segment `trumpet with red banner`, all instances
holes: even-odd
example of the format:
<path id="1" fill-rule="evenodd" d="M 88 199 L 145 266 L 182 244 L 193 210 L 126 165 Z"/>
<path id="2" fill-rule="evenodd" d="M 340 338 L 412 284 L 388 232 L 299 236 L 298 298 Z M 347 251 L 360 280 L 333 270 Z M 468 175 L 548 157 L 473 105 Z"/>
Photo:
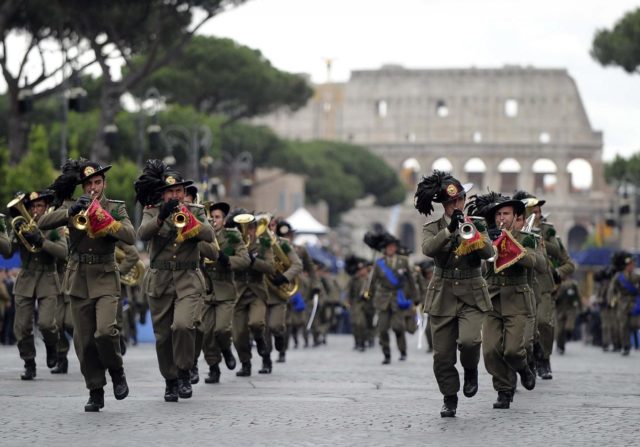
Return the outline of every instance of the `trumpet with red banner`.
<path id="1" fill-rule="evenodd" d="M 84 214 L 86 225 L 86 229 L 87 235 L 91 238 L 96 238 L 103 237 L 108 234 L 112 234 L 118 231 L 121 227 L 121 223 L 115 219 L 112 215 L 103 208 L 98 200 L 94 199 L 89 206 Z"/>
<path id="2" fill-rule="evenodd" d="M 201 226 L 200 221 L 189 211 L 188 207 L 182 204 L 177 207 L 177 211 L 173 214 L 173 223 L 177 230 L 176 242 L 180 243 L 195 236 L 199 233 Z"/>
<path id="3" fill-rule="evenodd" d="M 510 231 L 502 229 L 500 234 L 493 242 L 493 244 L 496 249 L 497 254 L 494 263 L 494 271 L 498 273 L 505 269 L 510 267 L 516 263 L 526 255 L 526 248 L 518 242 L 513 236 Z"/>

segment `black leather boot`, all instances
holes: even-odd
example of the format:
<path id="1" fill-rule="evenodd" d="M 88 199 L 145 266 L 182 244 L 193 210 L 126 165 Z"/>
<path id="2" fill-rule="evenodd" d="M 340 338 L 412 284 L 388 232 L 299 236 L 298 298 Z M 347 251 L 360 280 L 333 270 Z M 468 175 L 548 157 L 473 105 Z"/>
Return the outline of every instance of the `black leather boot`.
<path id="1" fill-rule="evenodd" d="M 197 363 L 196 361 L 190 371 L 190 383 L 193 384 L 197 384 L 199 381 L 199 372 Z"/>
<path id="2" fill-rule="evenodd" d="M 520 374 L 521 383 L 525 389 L 529 390 L 533 390 L 535 388 L 536 380 L 536 376 L 531 370 L 528 366 L 518 372 L 519 376 Z"/>
<path id="3" fill-rule="evenodd" d="M 551 371 L 550 363 L 550 359 L 546 359 L 544 360 L 543 361 L 543 369 L 542 373 L 540 377 L 544 380 L 549 380 L 553 378 Z"/>
<path id="4" fill-rule="evenodd" d="M 183 399 L 187 399 L 192 397 L 191 376 L 191 371 L 187 369 L 178 369 L 178 393 L 179 397 Z"/>
<path id="5" fill-rule="evenodd" d="M 272 370 L 272 364 L 271 360 L 269 356 L 265 356 L 263 357 L 262 368 L 258 371 L 259 373 L 260 374 L 271 374 Z"/>
<path id="6" fill-rule="evenodd" d="M 468 369 L 464 368 L 464 376 L 463 393 L 465 397 L 470 398 L 476 394 L 478 390 L 478 369 Z"/>
<path id="7" fill-rule="evenodd" d="M 54 368 L 57 364 L 58 359 L 57 356 L 57 350 L 55 345 L 45 345 L 46 351 L 46 359 L 47 367 L 50 368 Z"/>
<path id="8" fill-rule="evenodd" d="M 115 370 L 109 370 L 109 373 L 112 379 L 114 396 L 118 400 L 122 400 L 126 398 L 129 394 L 129 390 L 125 374 L 123 368 Z"/>
<path id="9" fill-rule="evenodd" d="M 277 362 L 280 363 L 285 363 L 286 359 L 286 353 L 284 352 L 279 352 Z"/>
<path id="10" fill-rule="evenodd" d="M 204 382 L 208 384 L 210 384 L 219 383 L 221 374 L 219 366 L 216 364 L 217 365 L 213 365 L 209 366 L 209 373 L 207 377 L 205 377 Z"/>
<path id="11" fill-rule="evenodd" d="M 256 338 L 255 340 L 257 351 L 260 356 L 264 356 L 267 352 L 266 342 L 265 342 L 264 338 Z"/>
<path id="12" fill-rule="evenodd" d="M 510 402 L 512 402 L 512 392 L 504 391 L 499 391 L 498 394 L 497 401 L 493 404 L 493 408 L 496 409 L 509 409 L 510 407 Z"/>
<path id="13" fill-rule="evenodd" d="M 36 376 L 36 364 L 34 359 L 29 359 L 31 360 L 25 360 L 24 368 L 25 368 L 24 372 L 21 376 L 21 380 L 33 380 Z"/>
<path id="14" fill-rule="evenodd" d="M 179 398 L 178 389 L 178 379 L 167 379 L 166 384 L 164 398 L 165 402 L 178 402 Z"/>
<path id="15" fill-rule="evenodd" d="M 383 365 L 392 363 L 391 362 L 391 356 L 389 354 L 385 354 L 384 360 L 382 362 Z"/>
<path id="16" fill-rule="evenodd" d="M 236 376 L 241 377 L 247 377 L 251 376 L 251 363 L 249 362 L 242 362 L 241 370 L 236 373 Z"/>
<path id="17" fill-rule="evenodd" d="M 226 365 L 229 370 L 234 370 L 236 367 L 236 360 L 230 348 L 221 351 L 224 358 L 225 362 Z"/>
<path id="18" fill-rule="evenodd" d="M 450 396 L 445 396 L 443 406 L 440 412 L 441 417 L 455 417 L 456 413 L 458 400 L 457 395 L 452 395 Z"/>
<path id="19" fill-rule="evenodd" d="M 53 374 L 67 374 L 68 372 L 68 360 L 66 356 L 67 355 L 62 354 L 58 356 L 57 364 L 50 372 Z"/>
<path id="20" fill-rule="evenodd" d="M 103 388 L 96 389 L 90 390 L 90 396 L 84 408 L 85 412 L 97 412 L 104 407 L 104 392 Z"/>
<path id="21" fill-rule="evenodd" d="M 401 354 L 399 360 L 401 361 L 405 361 L 407 359 L 407 355 L 405 351 L 401 351 Z"/>

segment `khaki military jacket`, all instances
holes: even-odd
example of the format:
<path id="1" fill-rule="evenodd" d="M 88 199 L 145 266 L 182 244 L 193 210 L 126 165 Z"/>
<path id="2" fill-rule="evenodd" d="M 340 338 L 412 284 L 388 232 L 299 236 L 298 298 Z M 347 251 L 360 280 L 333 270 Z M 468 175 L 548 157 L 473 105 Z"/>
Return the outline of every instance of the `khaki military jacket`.
<path id="1" fill-rule="evenodd" d="M 121 249 L 125 253 L 125 257 L 119 262 L 118 267 L 121 275 L 127 275 L 140 259 L 139 253 L 134 245 L 125 244 L 125 243 L 121 241 L 117 241 L 116 246 Z"/>
<path id="2" fill-rule="evenodd" d="M 200 256 L 199 241 L 212 242 L 214 234 L 213 229 L 205 217 L 204 207 L 194 204 L 187 204 L 189 210 L 200 223 L 200 230 L 196 235 L 180 243 L 176 241 L 177 232 L 169 217 L 159 225 L 158 218 L 160 206 L 150 206 L 145 208 L 141 225 L 138 231 L 138 237 L 143 241 L 149 241 L 150 267 L 146 273 L 144 280 L 144 290 L 148 297 L 155 298 L 175 291 L 176 297 L 181 298 L 194 295 L 205 295 L 205 281 L 199 266 Z"/>
<path id="3" fill-rule="evenodd" d="M 540 260 L 534 249 L 529 249 L 525 248 L 525 255 L 516 263 L 510 267 L 505 269 L 498 273 L 495 272 L 493 263 L 487 263 L 487 267 L 485 275 L 494 310 L 503 316 L 526 315 L 531 315 L 533 312 L 532 304 L 534 299 L 533 291 L 529 281 L 530 276 L 529 269 L 533 269 Z M 518 231 L 512 231 L 514 237 L 518 242 L 522 243 L 527 235 Z"/>
<path id="4" fill-rule="evenodd" d="M 465 255 L 456 255 L 455 250 L 459 242 L 458 232 L 451 234 L 447 228 L 450 219 L 444 215 L 440 219 L 428 223 L 423 226 L 423 237 L 422 248 L 423 254 L 432 258 L 436 268 L 427 289 L 425 300 L 425 311 L 431 315 L 438 316 L 453 316 L 457 315 L 458 300 L 470 306 L 475 307 L 484 312 L 491 310 L 492 306 L 485 280 L 481 274 L 466 278 L 464 272 L 480 271 L 482 261 L 494 257 L 495 251 L 486 232 L 481 232 L 484 243 L 483 247 Z M 451 277 L 459 274 L 461 277 Z"/>
<path id="5" fill-rule="evenodd" d="M 10 257 L 12 253 L 10 240 L 6 232 L 4 216 L 0 214 L 0 255 L 6 258 Z"/>
<path id="6" fill-rule="evenodd" d="M 618 278 L 620 272 L 616 272 L 610 282 L 609 289 L 609 299 L 613 307 L 625 306 L 630 312 L 635 302 L 636 296 L 628 291 L 620 282 Z M 564 282 L 558 290 L 557 299 L 557 306 L 569 307 L 569 305 L 564 303 L 569 300 L 566 297 L 565 284 Z M 636 289 L 640 290 L 640 276 L 634 273 L 624 273 L 624 275 L 627 279 Z M 561 296 L 561 292 L 563 292 L 563 296 Z"/>
<path id="7" fill-rule="evenodd" d="M 307 276 L 306 283 L 307 281 L 306 293 L 302 295 L 306 301 L 311 301 L 313 298 L 313 294 L 314 290 L 320 290 L 321 286 L 315 266 L 305 246 L 296 245 L 295 248 L 297 254 L 302 263 L 303 271 Z"/>
<path id="8" fill-rule="evenodd" d="M 364 310 L 366 305 L 366 301 L 363 297 L 364 290 L 366 286 L 368 278 L 366 277 L 359 277 L 355 275 L 350 277 L 347 287 L 347 301 L 350 307 L 353 311 Z"/>
<path id="9" fill-rule="evenodd" d="M 250 258 L 246 247 L 242 239 L 241 233 L 237 229 L 223 228 L 215 231 L 215 236 L 218 242 L 221 252 L 225 254 L 229 257 L 229 267 L 224 266 L 217 262 L 217 253 L 212 243 L 200 242 L 201 255 L 205 257 L 204 264 L 205 277 L 207 288 L 207 295 L 204 300 L 217 302 L 228 301 L 235 301 L 238 296 L 237 288 L 234 279 L 234 271 L 241 270 L 245 270 L 250 264 Z"/>
<path id="10" fill-rule="evenodd" d="M 32 254 L 15 235 L 11 241 L 12 247 L 12 252 L 19 252 L 22 266 L 14 287 L 14 294 L 27 297 L 40 298 L 59 295 L 61 291 L 61 286 L 57 271 L 57 260 L 67 258 L 67 243 L 63 228 L 59 228 L 43 232 L 44 240 L 41 251 Z"/>
<path id="11" fill-rule="evenodd" d="M 67 226 L 69 233 L 69 256 L 62 287 L 64 294 L 80 298 L 88 298 L 92 299 L 107 295 L 119 296 L 121 287 L 119 273 L 115 258 L 115 245 L 118 240 L 130 245 L 135 244 L 135 232 L 128 216 L 124 202 L 114 200 L 110 200 L 103 196 L 100 200 L 100 204 L 104 210 L 113 216 L 121 225 L 117 231 L 104 237 L 96 238 L 90 238 L 85 231 L 78 230 L 72 225 L 73 217 L 68 215 L 68 209 L 75 201 L 67 200 L 56 210 L 42 216 L 38 221 L 38 225 L 41 230 L 50 230 L 62 226 Z M 82 256 L 95 257 L 96 261 L 78 262 Z"/>
<path id="12" fill-rule="evenodd" d="M 235 272 L 235 279 L 238 290 L 238 296 L 241 297 L 249 290 L 259 298 L 266 302 L 269 297 L 265 275 L 271 275 L 275 274 L 273 251 L 270 240 L 266 235 L 251 242 L 248 248 L 248 252 L 253 254 L 254 260 L 250 266 L 243 270 L 239 270 Z"/>
<path id="13" fill-rule="evenodd" d="M 397 290 L 387 278 L 379 265 L 375 262 L 371 283 L 370 294 L 377 312 L 385 311 L 390 309 L 394 312 L 399 311 L 397 300 Z M 411 274 L 411 268 L 408 257 L 396 254 L 390 257 L 385 256 L 383 257 L 387 266 L 393 271 L 395 276 L 400 280 L 403 287 L 405 298 L 413 301 L 416 293 L 415 286 L 415 282 Z"/>
<path id="14" fill-rule="evenodd" d="M 546 251 L 551 264 L 550 268 L 556 268 L 558 272 L 563 278 L 568 276 L 575 272 L 576 268 L 576 264 L 571 259 L 566 249 L 559 238 L 556 235 L 556 231 L 552 224 L 547 222 L 543 222 L 540 227 L 540 235 L 544 238 Z"/>

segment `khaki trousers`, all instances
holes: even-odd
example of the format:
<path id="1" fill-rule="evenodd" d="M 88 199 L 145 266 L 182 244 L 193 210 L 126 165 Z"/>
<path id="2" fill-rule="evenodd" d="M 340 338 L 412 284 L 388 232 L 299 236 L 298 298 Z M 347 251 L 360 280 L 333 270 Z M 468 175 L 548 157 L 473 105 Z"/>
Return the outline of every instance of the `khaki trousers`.
<path id="1" fill-rule="evenodd" d="M 33 331 L 33 325 L 37 301 L 38 313 L 38 327 L 43 337 L 45 344 L 51 346 L 56 346 L 58 341 L 58 329 L 55 318 L 57 301 L 57 296 L 49 296 L 37 299 L 30 297 L 15 295 L 15 312 L 14 331 L 20 356 L 24 360 L 28 360 L 35 359 L 36 354 Z"/>
<path id="2" fill-rule="evenodd" d="M 106 295 L 93 299 L 70 296 L 71 309 L 74 326 L 74 347 L 80 363 L 80 369 L 85 379 L 86 387 L 91 390 L 104 387 L 106 384 L 105 371 L 118 369 L 123 367 L 119 341 L 119 332 L 117 327 L 116 316 L 119 297 L 114 295 Z"/>
<path id="3" fill-rule="evenodd" d="M 406 353 L 407 348 L 405 334 L 405 315 L 403 310 L 394 311 L 390 308 L 378 313 L 378 334 L 383 353 L 385 356 L 390 356 L 390 339 L 388 331 L 392 329 L 396 336 L 397 347 L 401 353 Z"/>
<path id="4" fill-rule="evenodd" d="M 433 349 L 433 369 L 441 393 L 445 396 L 456 395 L 460 388 L 459 375 L 455 365 L 457 360 L 457 351 L 460 351 L 460 363 L 464 369 L 477 369 L 480 358 L 481 336 L 482 328 L 485 317 L 485 313 L 476 308 L 458 301 L 457 312 L 456 316 L 429 316 Z"/>
<path id="5" fill-rule="evenodd" d="M 529 317 L 525 315 L 502 316 L 493 309 L 487 315 L 483 325 L 483 355 L 486 369 L 493 376 L 493 386 L 496 391 L 512 391 L 516 384 L 516 372 L 527 367 L 527 356 L 525 348 L 525 333 Z"/>
<path id="6" fill-rule="evenodd" d="M 73 338 L 73 322 L 71 312 L 71 307 L 69 298 L 67 298 L 62 294 L 57 297 L 56 312 L 56 321 L 59 332 L 59 338 L 57 346 L 58 357 L 66 357 L 69 350 L 70 344 L 66 334 L 69 334 Z"/>
<path id="7" fill-rule="evenodd" d="M 233 335 L 233 342 L 241 362 L 244 363 L 250 362 L 251 358 L 251 344 L 250 335 L 256 340 L 265 338 L 266 314 L 266 304 L 265 300 L 257 296 L 248 288 L 243 295 L 238 300 L 235 305 L 233 313 L 232 331 Z"/>
<path id="8" fill-rule="evenodd" d="M 201 295 L 197 294 L 177 298 L 174 292 L 157 297 L 149 297 L 149 305 L 156 342 L 156 349 L 160 372 L 166 380 L 172 380 L 177 378 L 177 369 L 189 370 L 193 367 L 195 355 L 195 339 L 196 327 L 199 322 L 199 315 Z"/>
<path id="9" fill-rule="evenodd" d="M 286 345 L 287 327 L 286 323 L 287 313 L 287 302 L 283 301 L 282 302 L 273 304 L 267 304 L 266 317 L 266 326 L 265 333 L 267 349 L 267 353 L 269 354 L 273 351 L 274 345 L 276 350 L 280 353 L 286 351 Z"/>
<path id="10" fill-rule="evenodd" d="M 231 300 L 225 301 L 217 301 L 205 302 L 202 320 L 203 337 L 202 350 L 204 354 L 204 358 L 208 365 L 218 365 L 222 360 L 221 351 L 231 349 L 232 326 L 233 314 L 235 302 Z"/>

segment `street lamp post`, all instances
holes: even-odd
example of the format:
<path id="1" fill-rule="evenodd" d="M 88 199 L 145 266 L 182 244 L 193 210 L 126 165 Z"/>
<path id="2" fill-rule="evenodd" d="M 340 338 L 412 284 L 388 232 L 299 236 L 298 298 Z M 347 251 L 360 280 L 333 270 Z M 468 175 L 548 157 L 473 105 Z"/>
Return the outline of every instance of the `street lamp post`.
<path id="1" fill-rule="evenodd" d="M 199 183 L 203 180 L 199 170 L 200 163 L 208 169 L 208 164 L 205 166 L 203 160 L 208 160 L 207 158 L 212 142 L 212 134 L 210 128 L 204 124 L 187 127 L 187 126 L 174 124 L 167 127 L 162 133 L 163 138 L 169 150 L 169 154 L 167 158 L 171 157 L 175 164 L 175 159 L 173 152 L 173 147 L 181 147 L 185 149 L 188 155 L 187 172 L 187 176 Z M 203 153 L 202 159 L 200 156 L 201 149 Z"/>

